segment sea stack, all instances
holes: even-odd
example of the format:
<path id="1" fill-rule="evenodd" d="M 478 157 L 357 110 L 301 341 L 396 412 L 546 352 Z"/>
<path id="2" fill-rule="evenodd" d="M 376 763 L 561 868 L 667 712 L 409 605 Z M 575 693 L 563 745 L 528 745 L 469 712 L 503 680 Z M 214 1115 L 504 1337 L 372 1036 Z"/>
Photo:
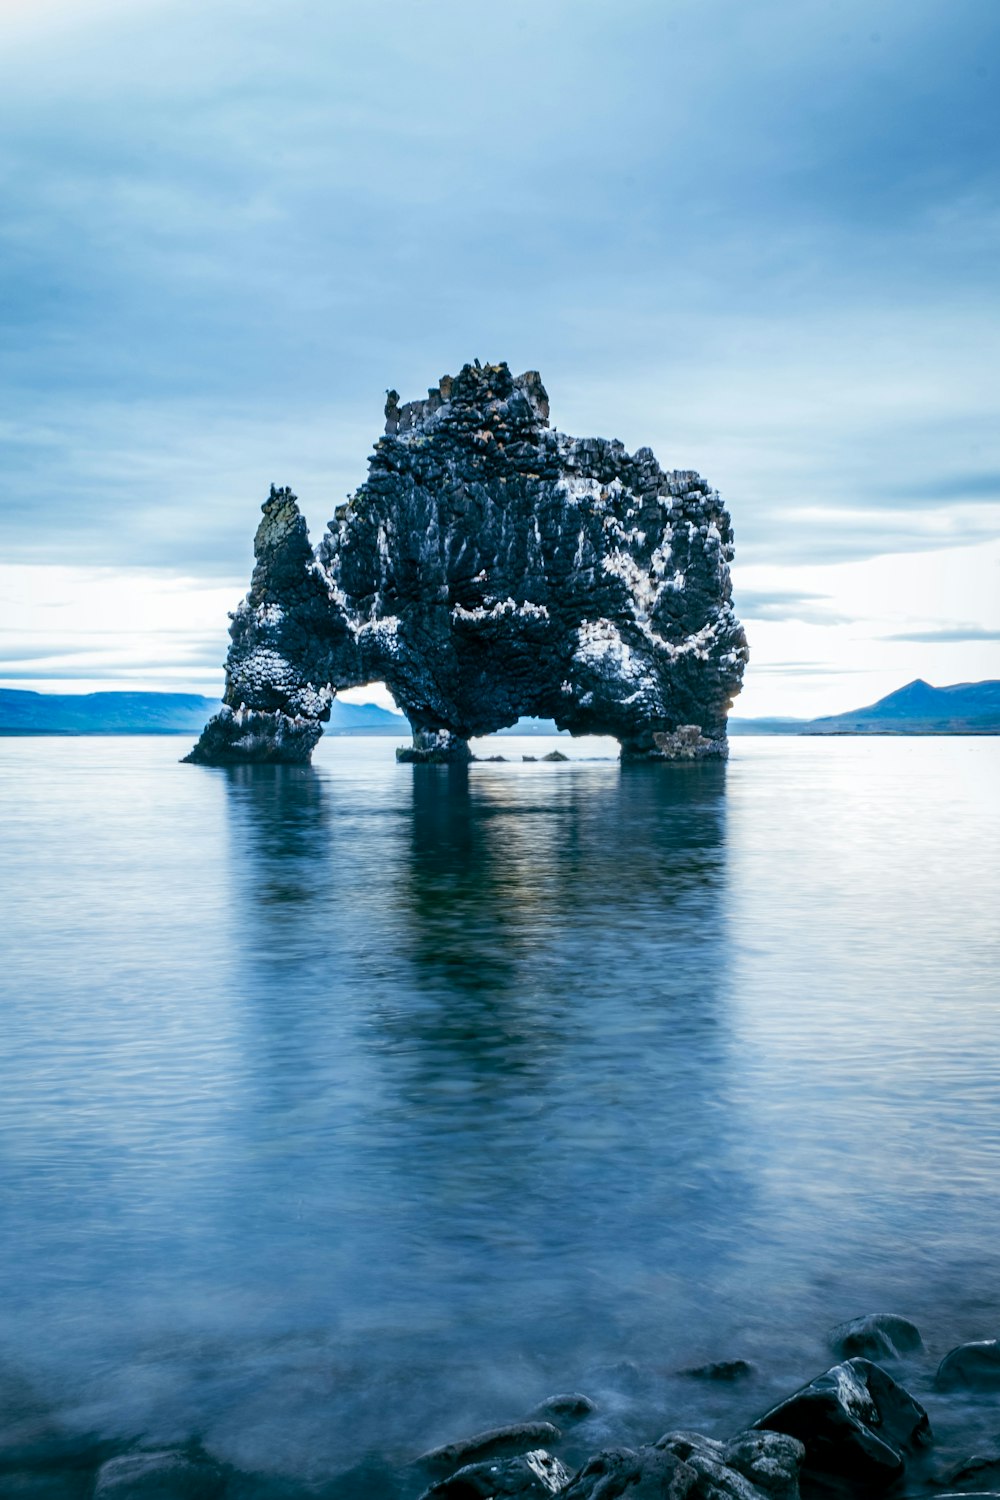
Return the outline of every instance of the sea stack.
<path id="1" fill-rule="evenodd" d="M 625 759 L 689 761 L 726 756 L 726 716 L 740 687 L 749 650 L 731 601 L 732 526 L 718 494 L 692 470 L 663 471 L 649 447 L 630 455 L 620 441 L 569 437 L 548 427 L 548 396 L 536 371 L 513 377 L 506 366 L 474 363 L 428 392 L 428 399 L 404 404 L 390 391 L 384 433 L 375 446 L 366 483 L 336 513 L 314 554 L 292 491 L 272 488 L 256 538 L 256 564 L 249 594 L 233 615 L 224 710 L 209 723 L 187 760 L 210 764 L 308 761 L 337 690 L 384 681 L 413 728 L 413 745 L 398 753 L 403 760 L 442 762 L 468 760 L 470 737 L 490 734 L 526 716 L 549 718 L 571 733 L 613 735 Z"/>

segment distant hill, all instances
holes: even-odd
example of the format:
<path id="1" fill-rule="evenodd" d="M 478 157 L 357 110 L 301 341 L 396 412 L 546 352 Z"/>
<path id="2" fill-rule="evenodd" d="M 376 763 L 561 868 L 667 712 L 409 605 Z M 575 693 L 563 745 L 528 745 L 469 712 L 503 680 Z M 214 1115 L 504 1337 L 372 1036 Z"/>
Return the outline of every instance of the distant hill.
<path id="1" fill-rule="evenodd" d="M 964 683 L 938 688 L 919 678 L 870 705 L 837 715 L 808 720 L 778 719 L 729 719 L 729 731 L 731 735 L 762 734 L 849 735 L 872 734 L 1000 734 L 1000 681 L 990 680 L 977 683 Z"/>
<path id="2" fill-rule="evenodd" d="M 409 735 L 410 729 L 408 722 L 402 714 L 389 711 L 374 704 L 350 704 L 337 699 L 331 706 L 331 715 L 325 733 L 337 735 Z"/>
<path id="3" fill-rule="evenodd" d="M 811 721 L 802 732 L 810 734 L 857 734 L 872 733 L 941 734 L 1000 733 L 1000 680 L 958 684 L 937 688 L 919 678 L 865 708 Z"/>
<path id="4" fill-rule="evenodd" d="M 108 692 L 85 694 L 51 694 L 0 688 L 0 735 L 198 734 L 209 717 L 219 709 L 218 700 L 193 694 L 150 692 Z M 409 730 L 405 719 L 373 704 L 350 704 L 335 700 L 327 732 L 333 734 L 404 734 Z"/>
<path id="5" fill-rule="evenodd" d="M 782 735 L 802 733 L 809 720 L 779 717 L 769 717 L 753 719 L 730 717 L 728 721 L 728 732 L 730 736 L 757 735 Z"/>
<path id="6" fill-rule="evenodd" d="M 216 699 L 193 694 L 157 692 L 107 692 L 76 695 L 0 689 L 0 735 L 197 734 L 220 706 Z M 729 718 L 731 736 L 757 735 L 915 734 L 1000 734 L 1000 680 L 958 684 L 937 689 L 919 678 L 868 707 L 811 720 L 775 717 L 755 719 Z M 326 733 L 334 735 L 407 735 L 406 718 L 373 704 L 353 704 L 335 699 Z M 523 720 L 500 733 L 506 735 L 550 735 L 558 733 L 552 720 Z"/>
<path id="7" fill-rule="evenodd" d="M 188 733 L 199 732 L 207 717 L 219 708 L 216 700 L 193 694 L 147 692 L 106 692 L 86 694 L 52 694 L 0 688 L 0 734 L 52 734 L 75 735 L 85 734 Z"/>

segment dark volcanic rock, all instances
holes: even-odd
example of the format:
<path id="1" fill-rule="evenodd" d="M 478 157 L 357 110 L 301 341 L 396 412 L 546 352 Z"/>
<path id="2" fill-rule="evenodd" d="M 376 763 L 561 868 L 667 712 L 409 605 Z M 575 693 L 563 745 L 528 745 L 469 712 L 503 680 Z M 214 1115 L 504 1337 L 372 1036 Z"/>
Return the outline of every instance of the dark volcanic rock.
<path id="1" fill-rule="evenodd" d="M 679 1432 L 666 1435 L 651 1447 L 608 1450 L 595 1456 L 580 1470 L 563 1494 L 565 1500 L 646 1500 L 682 1500 L 689 1495 L 694 1500 L 798 1500 L 798 1472 L 805 1451 L 800 1443 L 781 1433 L 741 1433 L 727 1444 L 692 1433 Z"/>
<path id="2" fill-rule="evenodd" d="M 725 1444 L 723 1456 L 727 1466 L 741 1473 L 757 1487 L 775 1500 L 796 1500 L 798 1493 L 798 1476 L 805 1459 L 804 1445 L 796 1439 L 786 1434 L 767 1430 L 751 1430 L 739 1433 Z"/>
<path id="3" fill-rule="evenodd" d="M 583 1393 L 573 1392 L 556 1394 L 548 1398 L 539 1405 L 533 1415 L 542 1418 L 552 1419 L 562 1426 L 581 1421 L 596 1412 L 597 1404 Z"/>
<path id="4" fill-rule="evenodd" d="M 930 1441 L 930 1424 L 925 1410 L 879 1366 L 859 1357 L 833 1367 L 762 1417 L 754 1427 L 784 1432 L 800 1440 L 806 1448 L 806 1467 L 814 1473 L 850 1481 L 866 1486 L 886 1486 L 904 1474 L 906 1453 Z"/>
<path id="5" fill-rule="evenodd" d="M 560 1441 L 561 1431 L 548 1421 L 530 1421 L 484 1431 L 465 1439 L 436 1448 L 421 1455 L 417 1462 L 421 1466 L 442 1471 L 454 1470 L 462 1466 L 507 1456 L 517 1455 Z"/>
<path id="6" fill-rule="evenodd" d="M 224 709 L 208 723 L 187 761 L 223 765 L 249 761 L 306 763 L 321 734 L 336 690 L 362 681 L 355 635 L 322 570 L 317 565 L 294 493 L 272 486 L 255 539 L 255 565 L 249 593 L 232 616 Z"/>
<path id="7" fill-rule="evenodd" d="M 494 1497 L 522 1497 L 526 1500 L 542 1500 L 563 1490 L 571 1476 L 559 1461 L 544 1450 L 538 1449 L 516 1457 L 469 1465 L 427 1489 L 420 1500 L 490 1500 Z"/>
<path id="8" fill-rule="evenodd" d="M 694 471 L 663 471 L 648 447 L 629 455 L 619 441 L 570 438 L 548 428 L 548 399 L 536 372 L 513 378 L 506 365 L 474 365 L 443 381 L 427 400 L 402 406 L 390 396 L 385 434 L 375 446 L 367 481 L 336 514 L 314 557 L 291 491 L 272 489 L 256 539 L 257 562 L 249 595 L 233 616 L 225 706 L 188 758 L 204 762 L 308 759 L 337 689 L 384 680 L 414 729 L 413 761 L 468 759 L 467 742 L 529 716 L 553 720 L 561 730 L 615 736 L 625 757 L 694 760 L 726 754 L 726 714 L 740 686 L 747 655 L 745 636 L 731 605 L 732 527 L 718 495 Z"/>
<path id="9" fill-rule="evenodd" d="M 628 1500 L 684 1500 L 696 1490 L 699 1480 L 697 1471 L 670 1452 L 651 1447 L 636 1449 L 623 1448 L 606 1450 L 594 1456 L 578 1471 L 562 1494 L 561 1500 L 615 1500 L 626 1495 Z"/>
<path id="10" fill-rule="evenodd" d="M 721 1383 L 733 1383 L 747 1378 L 755 1373 L 755 1367 L 746 1360 L 736 1360 L 713 1362 L 700 1366 L 683 1369 L 677 1373 L 690 1378 Z"/>
<path id="11" fill-rule="evenodd" d="M 991 1490 L 969 1490 L 954 1492 L 938 1492 L 935 1496 L 935 1500 L 1000 1500 L 1000 1488 Z"/>
<path id="12" fill-rule="evenodd" d="M 184 1452 L 170 1451 L 135 1453 L 118 1457 L 104 1464 L 98 1473 L 94 1491 L 94 1500 L 217 1500 L 224 1492 L 226 1483 L 224 1471 L 208 1459 L 194 1458 Z"/>
<path id="13" fill-rule="evenodd" d="M 981 1492 L 985 1489 L 1000 1489 L 1000 1452 L 995 1452 L 975 1454 L 952 1465 L 942 1473 L 937 1482 L 949 1490 Z"/>
<path id="14" fill-rule="evenodd" d="M 883 1358 L 897 1358 L 904 1354 L 917 1351 L 923 1347 L 920 1333 L 915 1324 L 901 1316 L 889 1314 L 870 1314 L 839 1325 L 830 1334 L 831 1347 L 840 1358 L 863 1357 L 877 1361 Z"/>
<path id="15" fill-rule="evenodd" d="M 962 1387 L 974 1390 L 995 1390 L 1000 1387 L 1000 1341 L 994 1339 L 965 1343 L 950 1351 L 941 1362 L 936 1373 L 935 1383 L 941 1390 Z"/>
<path id="16" fill-rule="evenodd" d="M 698 1494 L 701 1500 L 760 1500 L 761 1492 L 775 1500 L 798 1500 L 798 1476 L 805 1454 L 803 1444 L 782 1432 L 741 1433 L 728 1444 L 693 1433 L 677 1432 L 665 1435 L 655 1445 L 657 1449 L 668 1451 L 694 1469 L 698 1476 Z"/>

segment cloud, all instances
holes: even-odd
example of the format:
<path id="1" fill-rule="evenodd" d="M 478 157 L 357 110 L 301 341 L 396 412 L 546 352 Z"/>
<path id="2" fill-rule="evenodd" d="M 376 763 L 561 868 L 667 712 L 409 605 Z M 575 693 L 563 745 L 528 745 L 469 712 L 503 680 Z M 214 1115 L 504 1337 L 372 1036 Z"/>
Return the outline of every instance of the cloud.
<path id="1" fill-rule="evenodd" d="M 782 676 L 835 677 L 864 672 L 868 669 L 816 661 L 800 661 L 778 662 L 771 661 L 757 666 L 751 662 L 749 673 L 752 677 Z"/>
<path id="2" fill-rule="evenodd" d="M 822 625 L 844 623 L 852 617 L 838 610 L 833 600 L 819 595 L 786 589 L 769 590 L 739 587 L 734 596 L 740 618 L 746 620 L 763 619 L 773 621 L 794 620 Z"/>
<path id="3" fill-rule="evenodd" d="M 996 98 L 981 63 L 1000 43 L 1000 12 L 886 0 L 873 27 L 869 0 L 827 5 L 719 0 L 712 7 L 627 0 L 613 10 L 562 1 L 483 8 L 442 0 L 406 21 L 398 3 L 326 8 L 292 0 L 278 12 L 256 0 L 174 1 L 153 6 L 89 5 L 63 37 L 24 10 L 0 77 L 0 118 L 9 126 L 0 263 L 8 293 L 0 376 L 8 435 L 3 555 L 40 561 L 61 547 L 86 560 L 245 577 L 256 506 L 273 478 L 301 493 L 315 531 L 362 476 L 388 384 L 410 395 L 474 355 L 542 368 L 560 426 L 652 443 L 666 463 L 703 468 L 726 493 L 746 555 L 814 559 L 941 546 L 913 511 L 948 512 L 955 537 L 990 492 L 976 485 L 1000 466 L 989 393 L 997 356 Z M 818 506 L 842 517 L 823 526 L 806 513 Z"/>
<path id="4" fill-rule="evenodd" d="M 882 638 L 887 640 L 923 643 L 959 643 L 1000 641 L 1000 628 L 955 625 L 920 630 L 920 629 L 895 633 Z"/>
<path id="5" fill-rule="evenodd" d="M 69 657 L 88 654 L 92 648 L 63 641 L 43 641 L 27 644 L 19 634 L 12 639 L 5 638 L 11 633 L 0 631 L 0 676 L 5 675 L 5 668 L 11 664 L 33 663 L 38 666 L 57 662 Z"/>
<path id="6" fill-rule="evenodd" d="M 915 480 L 896 488 L 895 493 L 906 503 L 918 503 L 937 504 L 943 501 L 961 501 L 1000 504 L 1000 470 L 978 473 L 957 472 L 953 474 L 945 474 L 926 480 Z"/>

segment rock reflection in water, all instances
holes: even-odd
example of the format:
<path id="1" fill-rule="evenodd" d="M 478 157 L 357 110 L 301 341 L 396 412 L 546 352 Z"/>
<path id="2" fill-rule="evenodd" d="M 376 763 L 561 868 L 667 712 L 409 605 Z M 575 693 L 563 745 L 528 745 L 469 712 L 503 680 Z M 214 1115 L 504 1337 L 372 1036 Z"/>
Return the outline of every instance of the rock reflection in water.
<path id="1" fill-rule="evenodd" d="M 357 1339 L 367 1340 L 370 1365 L 409 1338 L 439 1365 L 434 1380 L 491 1390 L 527 1357 L 568 1377 L 629 1347 L 669 1344 L 702 1297 L 706 1266 L 716 1279 L 749 1188 L 734 1165 L 725 1107 L 725 768 L 707 765 L 674 772 L 611 763 L 547 770 L 425 767 L 384 775 L 375 798 L 347 778 L 301 768 L 245 768 L 225 774 L 238 892 L 250 1098 L 244 1103 L 246 1200 L 268 1207 L 266 1232 L 241 1221 L 245 1273 L 282 1267 L 282 1287 L 294 1287 L 294 1314 L 335 1335 L 358 1380 Z"/>

